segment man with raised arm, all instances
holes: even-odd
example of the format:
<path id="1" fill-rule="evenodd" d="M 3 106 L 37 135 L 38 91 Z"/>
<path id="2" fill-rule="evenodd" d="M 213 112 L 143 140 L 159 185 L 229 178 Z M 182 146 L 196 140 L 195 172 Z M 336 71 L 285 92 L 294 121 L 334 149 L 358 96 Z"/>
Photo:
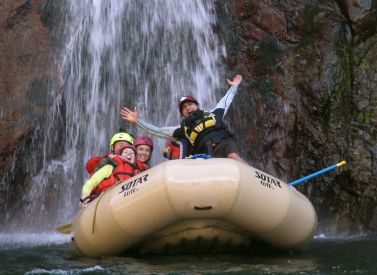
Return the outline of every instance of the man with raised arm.
<path id="1" fill-rule="evenodd" d="M 243 161 L 240 156 L 238 147 L 233 136 L 223 122 L 223 118 L 227 112 L 232 101 L 237 91 L 238 86 L 242 80 L 242 75 L 236 75 L 232 81 L 227 80 L 231 86 L 223 98 L 219 101 L 214 109 L 208 112 L 200 109 L 198 101 L 193 96 L 184 96 L 179 99 L 178 103 L 178 107 L 183 119 L 180 125 L 169 127 L 158 127 L 148 123 L 139 118 L 136 106 L 133 111 L 124 106 L 121 112 L 122 118 L 133 123 L 137 123 L 139 127 L 158 137 L 165 138 L 173 138 L 182 142 L 188 144 L 187 154 L 208 154 L 214 157 L 220 158 L 225 157 Z M 186 153 L 183 153 L 183 157 L 187 155 Z"/>

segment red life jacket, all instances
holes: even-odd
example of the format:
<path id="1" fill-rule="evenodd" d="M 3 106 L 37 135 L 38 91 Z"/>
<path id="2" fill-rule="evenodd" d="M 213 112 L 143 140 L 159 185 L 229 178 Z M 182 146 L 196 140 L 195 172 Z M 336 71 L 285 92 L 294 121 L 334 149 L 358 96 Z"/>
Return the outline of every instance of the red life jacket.
<path id="1" fill-rule="evenodd" d="M 166 142 L 166 147 L 163 151 L 163 156 L 169 160 L 180 159 L 180 148 L 179 144 L 178 144 L 172 140 L 168 140 L 167 144 Z"/>
<path id="2" fill-rule="evenodd" d="M 113 185 L 120 181 L 124 181 L 132 177 L 138 173 L 138 172 L 135 166 L 127 161 L 116 155 L 111 155 L 107 156 L 109 157 L 117 163 L 117 166 L 113 168 L 113 171 L 110 176 L 102 181 L 97 187 L 92 190 L 91 197 L 95 196 L 93 199 Z"/>
<path id="3" fill-rule="evenodd" d="M 171 159 L 179 159 L 180 157 L 180 148 L 176 146 L 171 146 Z"/>
<path id="4" fill-rule="evenodd" d="M 150 169 L 150 166 L 146 164 L 139 160 L 137 160 L 136 163 L 137 169 L 141 172 L 146 171 L 144 170 Z"/>
<path id="5" fill-rule="evenodd" d="M 104 166 L 108 164 L 110 164 L 114 166 L 114 167 L 118 165 L 118 164 L 113 158 L 115 155 L 112 153 L 108 153 L 108 154 L 101 156 L 94 156 L 89 159 L 86 164 L 86 169 L 90 176 L 89 177 L 89 178 L 97 171 Z"/>
<path id="6" fill-rule="evenodd" d="M 90 177 L 95 173 L 97 165 L 101 162 L 104 157 L 105 156 L 93 156 L 87 161 L 86 165 L 86 169 L 90 176 Z"/>

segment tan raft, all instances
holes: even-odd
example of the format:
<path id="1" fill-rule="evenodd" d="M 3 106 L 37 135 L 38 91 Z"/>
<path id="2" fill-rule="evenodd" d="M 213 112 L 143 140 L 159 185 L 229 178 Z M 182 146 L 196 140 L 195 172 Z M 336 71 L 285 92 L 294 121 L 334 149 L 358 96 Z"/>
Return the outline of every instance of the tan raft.
<path id="1" fill-rule="evenodd" d="M 276 247 L 285 248 L 299 248 L 311 241 L 317 226 L 317 215 L 310 201 L 298 191 L 280 180 L 250 166 L 231 159 L 191 159 L 167 161 L 124 182 L 118 184 L 106 192 L 79 212 L 73 223 L 74 243 L 83 254 L 95 257 L 121 254 L 129 249 L 135 249 L 146 252 L 160 252 L 182 248 L 202 249 L 225 248 L 239 248 L 249 246 L 253 240 L 262 240 Z"/>

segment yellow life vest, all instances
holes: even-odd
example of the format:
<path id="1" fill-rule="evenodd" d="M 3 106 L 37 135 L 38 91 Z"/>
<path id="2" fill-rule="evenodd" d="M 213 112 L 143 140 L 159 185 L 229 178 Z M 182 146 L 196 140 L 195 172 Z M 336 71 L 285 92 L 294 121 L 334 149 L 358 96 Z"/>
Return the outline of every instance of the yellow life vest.
<path id="1" fill-rule="evenodd" d="M 189 127 L 186 123 L 184 126 L 185 137 L 186 136 L 192 145 L 194 145 L 199 135 L 209 128 L 217 126 L 216 125 L 216 119 L 214 114 L 213 113 L 203 112 L 203 114 L 200 119 L 199 117 L 196 122 L 193 126 Z"/>

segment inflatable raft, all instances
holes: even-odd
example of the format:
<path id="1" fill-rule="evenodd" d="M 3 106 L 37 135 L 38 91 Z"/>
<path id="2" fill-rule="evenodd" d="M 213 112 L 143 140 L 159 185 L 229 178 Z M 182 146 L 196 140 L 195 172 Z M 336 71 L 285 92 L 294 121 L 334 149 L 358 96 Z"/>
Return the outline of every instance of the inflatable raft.
<path id="1" fill-rule="evenodd" d="M 116 255 L 129 251 L 150 252 L 162 252 L 186 250 L 202 251 L 215 249 L 236 250 L 251 246 L 254 240 L 262 241 L 276 247 L 286 249 L 300 248 L 311 241 L 317 226 L 317 215 L 310 201 L 293 187 L 266 173 L 238 161 L 230 159 L 184 159 L 164 162 L 124 182 L 119 183 L 103 194 L 78 213 L 73 222 L 73 238 L 75 245 L 83 254 L 94 257 Z"/>

